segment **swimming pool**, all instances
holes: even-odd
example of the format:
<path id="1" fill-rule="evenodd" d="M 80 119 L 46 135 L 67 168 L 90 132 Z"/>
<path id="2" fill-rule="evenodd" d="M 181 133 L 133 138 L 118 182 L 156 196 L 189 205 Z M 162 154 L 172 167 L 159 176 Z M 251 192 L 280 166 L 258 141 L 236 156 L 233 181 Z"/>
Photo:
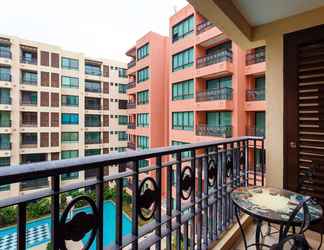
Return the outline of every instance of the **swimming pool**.
<path id="1" fill-rule="evenodd" d="M 27 241 L 27 248 L 31 249 L 36 246 L 46 243 L 50 242 L 50 234 L 51 222 L 50 217 L 46 217 L 26 224 L 27 233 L 26 231 Z M 106 201 L 104 204 L 104 246 L 110 245 L 115 239 L 116 209 L 115 204 L 111 201 Z M 17 234 L 16 227 L 14 226 L 3 229 L 0 229 L 0 250 L 17 250 Z M 124 213 L 122 219 L 123 225 L 123 236 L 131 233 L 131 221 Z M 77 211 L 83 211 L 87 213 L 91 213 L 91 209 L 87 207 Z M 85 243 L 87 242 L 89 235 L 86 235 L 82 241 Z M 95 241 L 91 246 L 90 250 L 95 250 Z"/>

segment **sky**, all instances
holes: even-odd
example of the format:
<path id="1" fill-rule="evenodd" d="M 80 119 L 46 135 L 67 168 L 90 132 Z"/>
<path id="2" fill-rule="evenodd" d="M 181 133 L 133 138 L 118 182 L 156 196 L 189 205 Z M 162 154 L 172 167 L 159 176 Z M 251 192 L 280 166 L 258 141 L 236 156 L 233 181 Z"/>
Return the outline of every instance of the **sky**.
<path id="1" fill-rule="evenodd" d="M 0 28 L 0 34 L 16 36 L 30 40 L 47 43 L 59 46 L 66 50 L 84 53 L 89 56 L 106 58 L 125 61 L 130 61 L 125 55 L 126 51 L 133 46 L 138 39 L 149 31 L 154 31 L 164 35 L 168 35 L 168 25 L 170 16 L 187 4 L 187 0 L 27 0 L 12 0 L 1 3 Z"/>

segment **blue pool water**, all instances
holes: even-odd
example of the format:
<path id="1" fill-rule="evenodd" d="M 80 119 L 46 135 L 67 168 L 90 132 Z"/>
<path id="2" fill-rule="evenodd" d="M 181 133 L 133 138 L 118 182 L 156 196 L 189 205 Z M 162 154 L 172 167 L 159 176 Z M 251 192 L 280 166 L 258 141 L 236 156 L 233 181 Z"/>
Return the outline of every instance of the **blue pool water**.
<path id="1" fill-rule="evenodd" d="M 27 233 L 26 231 L 27 241 L 27 248 L 30 249 L 41 244 L 48 243 L 50 240 L 50 223 L 51 225 L 50 216 L 42 219 L 31 222 L 26 225 Z M 115 204 L 111 201 L 106 201 L 104 204 L 104 246 L 110 245 L 115 239 L 116 209 Z M 17 249 L 17 236 L 16 227 L 9 227 L 4 229 L 0 229 L 0 250 L 13 250 Z M 123 224 L 123 234 L 124 236 L 131 233 L 131 221 L 124 213 L 122 220 Z M 77 210 L 79 211 L 83 211 L 87 213 L 91 213 L 91 209 L 87 207 Z M 83 243 L 87 242 L 89 234 L 82 239 Z M 95 250 L 95 241 L 91 246 L 90 250 Z"/>

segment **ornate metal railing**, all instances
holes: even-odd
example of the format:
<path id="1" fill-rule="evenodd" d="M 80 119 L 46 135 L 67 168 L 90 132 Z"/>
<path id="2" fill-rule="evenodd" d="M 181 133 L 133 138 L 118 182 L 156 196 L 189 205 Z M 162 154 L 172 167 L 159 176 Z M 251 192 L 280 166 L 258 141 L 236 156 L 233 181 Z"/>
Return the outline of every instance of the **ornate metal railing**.
<path id="1" fill-rule="evenodd" d="M 249 101 L 260 101 L 265 100 L 265 89 L 254 89 L 250 90 L 247 90 L 246 93 L 246 100 Z"/>
<path id="2" fill-rule="evenodd" d="M 231 100 L 232 98 L 232 92 L 233 92 L 232 88 L 225 87 L 223 88 L 213 89 L 205 91 L 201 91 L 196 93 L 196 101 L 199 102 L 203 101 L 222 100 Z"/>
<path id="3" fill-rule="evenodd" d="M 83 158 L 37 163 L 0 168 L 0 181 L 2 185 L 35 180 L 41 178 L 49 178 L 51 187 L 20 196 L 0 199 L 0 208 L 17 205 L 17 250 L 26 249 L 26 211 L 29 203 L 45 197 L 51 197 L 51 241 L 53 249 L 67 249 L 65 241 L 79 241 L 88 233 L 88 240 L 83 249 L 87 249 L 95 243 L 97 249 L 121 249 L 128 247 L 135 249 L 149 249 L 154 246 L 157 250 L 165 247 L 167 249 L 206 249 L 235 222 L 234 207 L 229 194 L 234 187 L 264 184 L 264 163 L 262 159 L 262 167 L 257 169 L 251 154 L 259 147 L 264 158 L 263 139 L 256 137 L 240 137 L 231 139 L 138 151 L 129 151 L 124 153 L 93 156 Z M 115 187 L 114 199 L 116 208 L 116 224 L 114 229 L 103 227 L 111 222 L 104 221 L 104 195 L 107 182 Z M 87 179 L 78 183 L 66 185 L 61 185 L 60 177 L 65 174 L 84 170 L 97 172 L 95 178 Z M 61 197 L 74 190 L 89 189 L 95 187 L 95 196 L 81 195 L 63 204 Z M 124 223 L 123 216 L 123 207 L 128 201 L 130 205 L 131 229 L 129 234 L 123 234 Z M 71 217 L 70 211 L 79 201 L 89 206 L 88 214 L 76 209 Z M 104 245 L 104 234 L 110 234 L 117 235 L 109 246 Z M 131 181 L 129 201 L 124 199 L 123 191 L 127 186 Z M 138 169 L 140 162 L 150 158 L 150 166 Z M 118 171 L 105 176 L 106 170 L 117 166 Z M 124 187 L 124 179 L 128 180 Z"/>
<path id="4" fill-rule="evenodd" d="M 199 68 L 200 68 L 214 64 L 220 63 L 225 61 L 232 62 L 232 51 L 228 49 L 223 49 L 225 50 L 220 50 L 211 54 L 198 58 L 196 64 L 198 69 Z"/>
<path id="5" fill-rule="evenodd" d="M 266 58 L 266 52 L 265 47 L 261 47 L 256 50 L 252 50 L 252 51 L 246 54 L 246 65 L 249 65 L 264 62 Z"/>
<path id="6" fill-rule="evenodd" d="M 196 34 L 198 35 L 202 33 L 215 26 L 213 23 L 208 20 L 205 20 L 203 21 L 199 24 L 196 26 Z"/>
<path id="7" fill-rule="evenodd" d="M 199 136 L 211 136 L 227 138 L 232 137 L 232 127 L 230 126 L 221 126 L 223 127 L 218 126 L 218 127 L 210 125 L 205 124 L 201 124 L 197 126 L 196 133 Z"/>

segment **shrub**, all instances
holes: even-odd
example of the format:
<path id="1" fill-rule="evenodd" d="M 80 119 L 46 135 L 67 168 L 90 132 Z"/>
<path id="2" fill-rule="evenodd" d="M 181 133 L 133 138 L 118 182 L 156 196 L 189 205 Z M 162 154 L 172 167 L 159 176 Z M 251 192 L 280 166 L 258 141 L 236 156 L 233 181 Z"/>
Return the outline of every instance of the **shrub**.
<path id="1" fill-rule="evenodd" d="M 11 225 L 15 223 L 16 223 L 17 209 L 15 206 L 11 206 L 9 207 L 1 208 L 0 211 L 0 226 L 3 227 Z"/>

